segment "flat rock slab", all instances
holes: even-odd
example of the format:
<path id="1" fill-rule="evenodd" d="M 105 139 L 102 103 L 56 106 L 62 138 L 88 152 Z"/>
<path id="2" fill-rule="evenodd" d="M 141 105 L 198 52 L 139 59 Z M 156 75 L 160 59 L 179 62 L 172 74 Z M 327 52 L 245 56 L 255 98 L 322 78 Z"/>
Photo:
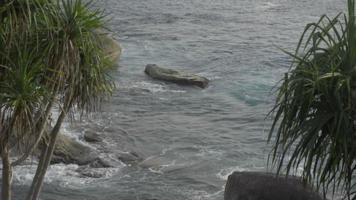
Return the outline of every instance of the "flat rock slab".
<path id="1" fill-rule="evenodd" d="M 225 189 L 224 200 L 324 200 L 321 196 L 310 187 L 304 185 L 300 178 L 291 176 L 287 177 L 283 176 L 278 176 L 278 177 L 274 174 L 259 172 L 235 172 L 229 176 Z"/>
<path id="2" fill-rule="evenodd" d="M 186 72 L 169 69 L 160 67 L 154 64 L 147 64 L 145 68 L 145 73 L 151 77 L 155 79 L 174 83 L 182 85 L 188 85 L 197 86 L 201 88 L 206 88 L 208 85 L 209 81 L 207 78 L 193 74 L 188 73 Z"/>

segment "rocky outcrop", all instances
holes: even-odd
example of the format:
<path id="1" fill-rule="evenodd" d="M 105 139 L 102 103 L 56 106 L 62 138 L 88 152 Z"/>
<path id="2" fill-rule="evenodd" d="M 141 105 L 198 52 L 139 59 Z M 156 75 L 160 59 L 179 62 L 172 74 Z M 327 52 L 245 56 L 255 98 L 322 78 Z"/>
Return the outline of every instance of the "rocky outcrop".
<path id="1" fill-rule="evenodd" d="M 184 72 L 171 69 L 168 69 L 160 67 L 154 64 L 148 64 L 145 69 L 145 73 L 151 77 L 159 80 L 176 83 L 176 84 L 187 85 L 197 86 L 201 88 L 206 88 L 208 85 L 209 81 L 207 78 L 203 77 L 197 75 Z"/>
<path id="2" fill-rule="evenodd" d="M 84 134 L 84 140 L 91 143 L 101 142 L 102 141 L 102 137 L 98 133 L 90 131 L 86 131 Z"/>
<path id="3" fill-rule="evenodd" d="M 93 150 L 89 147 L 84 145 L 77 141 L 62 134 L 59 134 L 57 139 L 55 148 L 51 163 L 51 164 L 60 163 L 71 164 L 86 165 L 94 162 L 99 159 L 98 158 L 98 153 Z"/>
<path id="4" fill-rule="evenodd" d="M 284 176 L 280 176 L 276 177 L 276 175 L 268 173 L 256 172 L 235 172 L 229 176 L 225 189 L 224 200 L 320 200 L 324 199 L 310 187 L 304 185 L 300 178 L 290 176 L 287 178 Z"/>

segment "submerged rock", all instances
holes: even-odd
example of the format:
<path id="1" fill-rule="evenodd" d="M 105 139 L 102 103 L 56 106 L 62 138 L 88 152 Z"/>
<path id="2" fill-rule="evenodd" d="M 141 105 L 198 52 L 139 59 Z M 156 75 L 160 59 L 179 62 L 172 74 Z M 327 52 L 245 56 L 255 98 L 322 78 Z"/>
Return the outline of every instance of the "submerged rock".
<path id="1" fill-rule="evenodd" d="M 193 74 L 188 73 L 171 69 L 168 69 L 160 67 L 154 64 L 148 64 L 145 69 L 145 73 L 151 77 L 155 79 L 171 82 L 178 84 L 185 85 L 190 85 L 197 86 L 201 88 L 206 88 L 208 85 L 209 81 L 207 78 Z"/>
<path id="2" fill-rule="evenodd" d="M 256 172 L 235 172 L 229 176 L 225 189 L 224 200 L 322 200 L 323 198 L 316 192 L 310 187 L 304 185 L 300 178 L 290 176 L 286 178 L 285 176 L 280 176 L 276 177 L 276 175 L 268 173 Z"/>

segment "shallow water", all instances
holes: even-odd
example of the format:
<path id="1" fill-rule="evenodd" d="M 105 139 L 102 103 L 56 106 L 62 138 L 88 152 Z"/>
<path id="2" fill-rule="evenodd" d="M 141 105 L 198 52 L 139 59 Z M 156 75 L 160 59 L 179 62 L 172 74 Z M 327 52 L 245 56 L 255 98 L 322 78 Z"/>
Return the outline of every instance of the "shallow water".
<path id="1" fill-rule="evenodd" d="M 111 28 L 124 49 L 119 70 L 112 73 L 119 87 L 111 100 L 102 106 L 103 113 L 94 114 L 91 119 L 66 127 L 66 133 L 79 138 L 85 130 L 93 130 L 105 135 L 104 145 L 100 144 L 91 146 L 102 152 L 103 157 L 115 157 L 116 152 L 133 151 L 146 159 L 146 165 L 126 165 L 118 162 L 116 168 L 108 169 L 98 169 L 105 175 L 101 178 L 91 178 L 79 176 L 76 165 L 54 165 L 47 176 L 42 200 L 115 200 L 223 200 L 223 189 L 227 176 L 233 171 L 258 170 L 266 170 L 269 148 L 266 143 L 267 134 L 270 122 L 265 116 L 273 105 L 274 95 L 272 89 L 288 69 L 289 58 L 276 47 L 292 51 L 306 23 L 316 21 L 322 13 L 334 15 L 343 10 L 345 5 L 336 0 L 188 0 L 98 0 L 95 5 L 106 9 L 111 18 L 109 22 Z M 208 77 L 211 81 L 207 89 L 184 87 L 152 80 L 143 73 L 144 66 L 151 63 L 189 71 Z M 28 186 L 33 167 L 28 166 L 15 169 L 19 174 L 15 176 L 16 190 L 15 198 L 20 199 Z"/>

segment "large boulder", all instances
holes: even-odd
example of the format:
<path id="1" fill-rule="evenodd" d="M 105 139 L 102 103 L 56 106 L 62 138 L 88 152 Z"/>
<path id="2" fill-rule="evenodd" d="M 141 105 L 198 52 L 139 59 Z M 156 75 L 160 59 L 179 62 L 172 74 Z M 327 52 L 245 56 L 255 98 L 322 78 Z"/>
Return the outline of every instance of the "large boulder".
<path id="1" fill-rule="evenodd" d="M 190 85 L 197 86 L 201 88 L 204 88 L 208 86 L 209 81 L 207 78 L 185 72 L 179 71 L 176 70 L 163 68 L 158 66 L 154 64 L 148 64 L 145 69 L 145 73 L 155 79 L 171 82 L 178 84 L 185 85 Z"/>
<path id="2" fill-rule="evenodd" d="M 55 148 L 51 162 L 52 164 L 59 163 L 71 164 L 86 165 L 94 162 L 99 158 L 98 153 L 91 148 L 65 135 L 61 134 L 59 134 L 57 139 Z"/>
<path id="3" fill-rule="evenodd" d="M 274 174 L 259 172 L 235 172 L 229 176 L 225 189 L 224 200 L 323 200 L 323 198 L 316 192 L 311 188 L 307 186 L 302 182 L 300 178 L 291 176 L 287 177 L 283 176 L 277 176 Z"/>
<path id="4" fill-rule="evenodd" d="M 84 134 L 84 140 L 91 143 L 100 142 L 103 140 L 100 134 L 97 133 L 92 131 L 86 131 Z"/>

